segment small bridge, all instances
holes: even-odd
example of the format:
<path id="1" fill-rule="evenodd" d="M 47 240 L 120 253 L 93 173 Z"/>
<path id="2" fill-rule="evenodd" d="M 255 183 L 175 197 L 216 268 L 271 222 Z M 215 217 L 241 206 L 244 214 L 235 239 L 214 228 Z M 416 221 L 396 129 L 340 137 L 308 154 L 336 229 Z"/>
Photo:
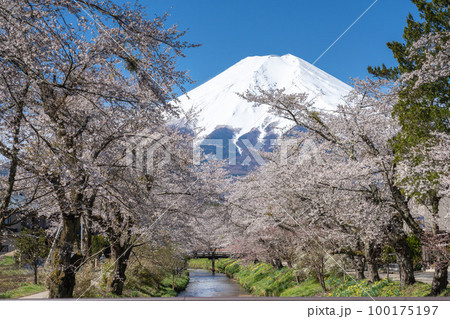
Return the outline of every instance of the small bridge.
<path id="1" fill-rule="evenodd" d="M 193 258 L 197 259 L 198 258 L 206 258 L 211 260 L 212 265 L 211 269 L 213 274 L 214 272 L 215 274 L 215 260 L 221 258 L 228 258 L 232 257 L 233 253 L 228 251 L 219 250 L 216 250 L 212 251 L 194 251 L 192 257 Z"/>
<path id="2" fill-rule="evenodd" d="M 232 255 L 232 253 L 228 251 L 212 251 L 214 252 L 208 251 L 197 251 L 193 253 L 193 258 L 207 258 L 212 260 L 213 259 L 226 258 L 230 258 Z"/>

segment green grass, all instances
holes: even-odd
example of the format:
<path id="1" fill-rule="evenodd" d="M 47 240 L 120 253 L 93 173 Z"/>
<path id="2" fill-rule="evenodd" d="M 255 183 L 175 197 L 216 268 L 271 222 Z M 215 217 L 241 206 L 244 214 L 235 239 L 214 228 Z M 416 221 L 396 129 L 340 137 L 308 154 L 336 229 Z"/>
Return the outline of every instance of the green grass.
<path id="1" fill-rule="evenodd" d="M 380 281 L 376 282 L 372 284 L 367 280 L 361 280 L 356 282 L 353 280 L 336 279 L 334 283 L 334 288 L 329 294 L 329 296 L 340 297 L 357 297 L 380 296 L 384 294 L 387 296 L 398 296 L 399 292 L 389 286 L 389 290 L 384 287 L 388 287 L 390 283 L 388 280 L 384 279 Z"/>
<path id="2" fill-rule="evenodd" d="M 7 299 L 12 298 L 10 299 L 18 298 L 34 294 L 45 291 L 46 289 L 45 285 L 37 285 L 26 283 L 22 283 L 19 287 L 11 290 L 9 290 L 3 293 L 0 293 L 0 299 Z"/>
<path id="3" fill-rule="evenodd" d="M 25 275 L 30 273 L 30 271 L 19 267 L 16 263 L 14 259 L 14 257 L 8 256 L 5 257 L 1 259 L 0 260 L 0 275 L 6 276 Z"/>
<path id="4" fill-rule="evenodd" d="M 83 291 L 83 298 L 125 298 L 148 297 L 173 297 L 177 296 L 179 292 L 183 291 L 189 283 L 189 275 L 186 270 L 181 276 L 176 278 L 175 281 L 174 286 L 172 286 L 172 277 L 169 273 L 159 281 L 156 281 L 152 278 L 148 276 L 137 276 L 132 273 L 128 273 L 122 295 L 115 295 L 107 291 L 106 286 L 102 284 L 98 287 L 90 286 L 88 292 Z M 73 297 L 79 297 L 76 293 Z"/>
<path id="5" fill-rule="evenodd" d="M 354 281 L 348 281 L 339 285 L 329 294 L 330 296 L 351 297 L 371 296 L 374 297 L 425 297 L 430 293 L 431 285 L 426 283 L 418 282 L 410 286 L 405 287 L 403 290 L 400 290 L 400 283 L 391 281 L 386 279 L 374 283 L 370 283 L 366 280 L 358 281 L 357 285 Z M 440 296 L 450 296 L 450 288 L 447 288 Z"/>
<path id="6" fill-rule="evenodd" d="M 176 278 L 175 285 L 173 289 L 172 286 L 172 278 L 170 277 L 165 277 L 161 283 L 160 289 L 159 290 L 161 297 L 172 297 L 177 296 L 179 292 L 184 291 L 189 282 L 189 277 L 188 273 L 184 273 L 181 277 Z"/>
<path id="7" fill-rule="evenodd" d="M 9 298 L 18 298 L 36 293 L 41 292 L 45 290 L 45 285 L 34 285 L 33 283 L 34 279 L 33 272 L 30 270 L 23 268 L 16 264 L 14 257 L 9 256 L 5 256 L 0 258 L 0 299 Z"/>
<path id="8" fill-rule="evenodd" d="M 196 269 L 200 269 L 211 270 L 212 266 L 212 262 L 209 260 L 205 258 L 201 259 L 192 259 L 188 261 L 188 268 Z M 220 258 L 218 262 L 222 261 L 220 260 Z"/>
<path id="9" fill-rule="evenodd" d="M 94 269 L 87 267 L 82 269 L 77 275 L 77 282 L 74 293 L 74 298 L 82 297 L 83 298 L 115 298 L 158 297 L 173 297 L 185 289 L 189 282 L 189 274 L 187 270 L 183 271 L 180 276 L 176 276 L 174 282 L 172 282 L 173 278 L 172 274 L 168 271 L 153 265 L 142 260 L 142 263 L 133 263 L 127 268 L 125 284 L 123 288 L 122 295 L 115 295 L 108 291 L 108 279 L 111 274 L 111 260 L 105 260 L 101 263 L 100 268 L 94 274 Z M 96 285 L 92 285 L 91 281 L 101 278 Z"/>
<path id="10" fill-rule="evenodd" d="M 174 287 L 172 287 L 172 275 L 167 275 L 159 282 L 151 282 L 153 281 L 144 282 L 140 280 L 134 280 L 138 278 L 129 278 L 123 293 L 122 297 L 173 297 L 177 296 L 179 292 L 183 291 L 189 283 L 189 277 L 188 272 L 184 272 L 181 276 L 175 279 Z"/>
<path id="11" fill-rule="evenodd" d="M 431 285 L 426 283 L 418 282 L 412 285 L 407 287 L 400 292 L 400 282 L 390 282 L 386 289 L 381 292 L 380 296 L 389 296 L 389 291 L 398 292 L 398 296 L 419 297 L 425 297 L 429 294 L 431 289 Z M 448 288 L 439 295 L 441 296 L 450 296 L 450 288 Z"/>
<path id="12" fill-rule="evenodd" d="M 125 298 L 148 297 L 174 297 L 178 295 L 178 293 L 184 290 L 189 282 L 189 276 L 187 271 L 180 276 L 176 278 L 174 287 L 172 289 L 172 278 L 169 274 L 160 281 L 162 282 L 157 282 L 144 280 L 140 277 L 138 278 L 131 275 L 128 275 L 122 295 L 115 295 L 107 291 L 106 287 L 102 285 L 99 287 L 91 287 L 87 292 L 83 291 L 83 298 Z M 78 294 L 74 294 L 75 298 L 79 296 Z"/>
<path id="13" fill-rule="evenodd" d="M 318 295 L 323 292 L 323 291 L 319 283 L 316 279 L 312 278 L 308 278 L 308 279 L 293 287 L 287 289 L 283 291 L 280 295 L 280 296 L 285 297 L 303 297 L 314 296 Z"/>
<path id="14" fill-rule="evenodd" d="M 5 257 L 0 259 L 0 266 L 11 266 L 15 264 L 15 261 L 13 257 L 9 256 L 5 256 Z"/>

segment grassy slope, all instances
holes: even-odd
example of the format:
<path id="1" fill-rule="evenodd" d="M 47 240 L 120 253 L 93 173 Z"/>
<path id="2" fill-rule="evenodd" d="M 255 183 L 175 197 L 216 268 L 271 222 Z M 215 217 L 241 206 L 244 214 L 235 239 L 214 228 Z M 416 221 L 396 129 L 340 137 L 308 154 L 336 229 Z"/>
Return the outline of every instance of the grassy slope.
<path id="1" fill-rule="evenodd" d="M 153 284 L 143 284 L 137 280 L 133 280 L 133 278 L 129 278 L 128 282 L 126 283 L 123 297 L 172 297 L 177 296 L 179 292 L 183 291 L 189 283 L 189 276 L 186 271 L 181 277 L 177 278 L 176 277 L 175 286 L 172 290 L 172 280 L 171 276 L 167 276 L 159 283 L 157 285 Z"/>
<path id="2" fill-rule="evenodd" d="M 107 278 L 111 275 L 110 262 L 108 259 L 101 267 L 101 270 L 94 270 L 88 267 L 80 271 L 77 275 L 77 284 L 75 287 L 74 298 L 82 297 L 83 298 L 112 298 L 135 297 L 174 297 L 180 292 L 184 290 L 189 282 L 189 274 L 185 270 L 182 275 L 176 278 L 174 287 L 172 290 L 172 276 L 168 273 L 161 273 L 155 274 L 150 268 L 139 265 L 132 265 L 127 269 L 125 285 L 121 296 L 115 295 L 108 292 L 107 285 Z M 97 282 L 93 286 L 92 282 Z"/>
<path id="3" fill-rule="evenodd" d="M 0 294 L 0 299 L 5 299 L 10 298 L 15 299 L 31 295 L 42 292 L 46 290 L 46 286 L 44 285 L 38 285 L 25 283 L 21 283 L 20 287 L 1 293 Z"/>
<path id="4" fill-rule="evenodd" d="M 46 290 L 46 286 L 42 284 L 38 285 L 33 285 L 33 274 L 28 270 L 23 269 L 16 265 L 13 257 L 0 258 L 0 299 L 11 298 L 19 298 L 41 292 Z M 162 280 L 157 282 L 153 280 L 143 280 L 129 273 L 122 298 L 123 297 L 157 297 L 161 296 L 166 297 L 176 296 L 181 291 L 185 289 L 189 281 L 189 277 L 186 271 L 182 276 L 176 279 L 174 289 L 172 289 L 172 279 L 170 275 L 166 275 Z M 91 280 L 96 280 L 99 274 L 91 274 L 84 285 L 81 278 L 77 278 L 77 284 L 82 286 L 77 288 L 79 292 L 84 293 L 83 297 L 119 297 L 107 293 L 106 290 L 91 284 Z M 86 269 L 90 272 L 92 270 Z"/>
<path id="5" fill-rule="evenodd" d="M 250 293 L 257 296 L 296 296 L 300 297 L 313 296 L 325 296 L 356 297 L 367 296 L 392 297 L 399 296 L 422 297 L 428 295 L 431 285 L 419 282 L 400 291 L 399 282 L 392 282 L 384 280 L 372 284 L 365 280 L 357 282 L 347 279 L 329 276 L 326 281 L 328 292 L 324 293 L 319 283 L 313 278 L 309 278 L 299 284 L 296 283 L 292 270 L 285 268 L 278 270 L 267 264 L 262 263 L 245 265 L 236 260 L 226 259 L 221 259 L 216 262 L 216 269 L 235 279 Z M 211 261 L 204 259 L 194 259 L 189 262 L 189 268 L 211 269 Z M 441 295 L 446 296 L 450 296 L 450 287 Z"/>
<path id="6" fill-rule="evenodd" d="M 8 256 L 0 259 L 0 299 L 11 298 L 18 298 L 29 295 L 41 292 L 46 290 L 45 285 L 33 285 L 33 275 L 30 271 L 23 269 L 16 265 L 13 257 Z"/>

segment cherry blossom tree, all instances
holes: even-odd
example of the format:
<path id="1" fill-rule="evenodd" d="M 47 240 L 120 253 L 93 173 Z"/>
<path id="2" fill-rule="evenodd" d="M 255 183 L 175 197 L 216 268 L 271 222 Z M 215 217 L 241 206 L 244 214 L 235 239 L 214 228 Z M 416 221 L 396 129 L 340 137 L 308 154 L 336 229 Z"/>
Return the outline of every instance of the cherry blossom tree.
<path id="1" fill-rule="evenodd" d="M 189 80 L 184 72 L 176 70 L 176 59 L 183 55 L 183 50 L 193 46 L 180 40 L 184 33 L 173 27 L 164 27 L 165 16 L 147 20 L 141 7 L 119 6 L 110 1 L 89 1 L 68 0 L 53 2 L 39 0 L 33 1 L 18 1 L 0 1 L 0 8 L 2 47 L 0 55 L 2 67 L 2 93 L 5 107 L 10 107 L 11 119 L 16 118 L 15 128 L 24 123 L 26 134 L 26 148 L 20 153 L 14 140 L 19 133 L 13 133 L 11 137 L 14 143 L 7 143 L 2 137 L 1 154 L 10 160 L 12 177 L 15 164 L 46 183 L 47 189 L 52 191 L 49 201 L 57 204 L 48 211 L 61 217 L 62 229 L 52 263 L 55 270 L 49 279 L 51 297 L 71 297 L 75 281 L 75 266 L 80 260 L 80 255 L 73 254 L 81 216 L 88 213 L 95 200 L 99 186 L 105 183 L 107 176 L 102 175 L 103 164 L 99 160 L 118 143 L 122 143 L 127 136 L 143 129 L 151 130 L 164 124 L 169 116 L 175 116 L 178 110 L 167 102 L 177 97 L 172 89 Z"/>
<path id="2" fill-rule="evenodd" d="M 411 255 L 406 240 L 406 235 L 403 228 L 405 222 L 412 231 L 420 233 L 421 231 L 408 206 L 408 201 L 395 183 L 396 170 L 393 153 L 389 146 L 389 139 L 396 134 L 398 128 L 391 116 L 392 106 L 395 102 L 395 94 L 387 88 L 389 81 L 355 81 L 355 89 L 346 99 L 344 104 L 338 106 L 334 112 L 315 109 L 306 94 L 287 94 L 280 90 L 260 90 L 256 93 L 247 92 L 242 96 L 257 105 L 265 104 L 271 106 L 273 112 L 282 117 L 292 120 L 293 124 L 307 129 L 307 133 L 317 144 L 322 153 L 322 157 L 326 159 L 322 165 L 311 165 L 307 171 L 307 178 L 301 179 L 302 185 L 312 184 L 310 193 L 317 207 L 325 207 L 322 212 L 332 212 L 334 224 L 340 225 L 345 215 L 358 228 L 367 230 L 368 216 L 374 221 L 380 221 L 377 226 L 369 228 L 373 233 L 364 237 L 375 238 L 381 233 L 387 235 L 391 244 L 395 249 L 402 276 L 402 284 L 413 284 L 414 280 Z M 352 214 L 348 214 L 348 206 L 360 203 Z M 337 201 L 347 195 L 349 200 Z M 297 171 L 291 168 L 291 172 Z"/>

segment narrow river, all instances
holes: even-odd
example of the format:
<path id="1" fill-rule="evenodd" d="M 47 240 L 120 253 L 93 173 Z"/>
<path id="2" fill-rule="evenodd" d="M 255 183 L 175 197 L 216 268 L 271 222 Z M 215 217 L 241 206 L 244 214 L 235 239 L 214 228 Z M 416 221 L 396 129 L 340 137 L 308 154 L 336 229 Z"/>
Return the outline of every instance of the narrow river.
<path id="1" fill-rule="evenodd" d="M 217 273 L 213 274 L 212 272 L 200 269 L 189 269 L 189 274 L 190 280 L 188 285 L 185 290 L 178 295 L 181 297 L 234 297 L 246 295 L 246 292 L 236 283 L 230 279 L 225 274 Z"/>

